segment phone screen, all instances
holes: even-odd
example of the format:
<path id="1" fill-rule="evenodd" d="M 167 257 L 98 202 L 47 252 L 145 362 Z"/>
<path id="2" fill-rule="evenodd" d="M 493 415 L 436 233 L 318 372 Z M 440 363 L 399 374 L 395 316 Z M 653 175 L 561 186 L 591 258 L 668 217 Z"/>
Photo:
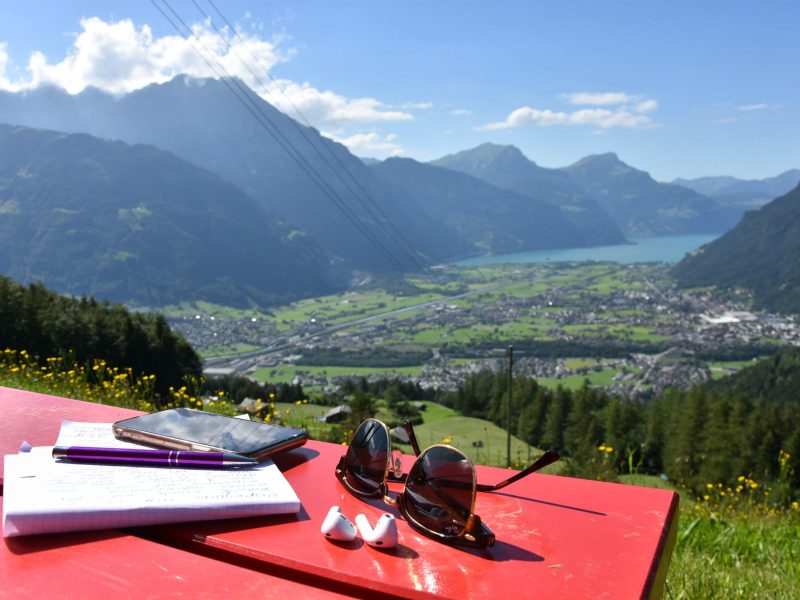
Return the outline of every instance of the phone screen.
<path id="1" fill-rule="evenodd" d="M 176 408 L 115 422 L 113 429 L 116 436 L 123 439 L 164 447 L 182 449 L 227 451 L 255 458 L 264 458 L 282 450 L 287 450 L 304 444 L 308 436 L 304 430 L 268 424 L 185 408 Z"/>

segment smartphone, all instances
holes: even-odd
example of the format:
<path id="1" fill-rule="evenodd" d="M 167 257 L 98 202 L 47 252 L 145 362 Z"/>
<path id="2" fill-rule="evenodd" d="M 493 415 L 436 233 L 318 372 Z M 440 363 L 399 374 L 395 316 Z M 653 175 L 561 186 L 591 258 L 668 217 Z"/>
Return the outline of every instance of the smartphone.
<path id="1" fill-rule="evenodd" d="M 172 448 L 181 450 L 231 452 L 261 460 L 281 452 L 302 446 L 307 440 L 307 432 L 302 429 L 280 426 L 185 408 L 176 408 L 122 420 L 113 424 L 114 435 L 120 439 L 162 448 Z"/>

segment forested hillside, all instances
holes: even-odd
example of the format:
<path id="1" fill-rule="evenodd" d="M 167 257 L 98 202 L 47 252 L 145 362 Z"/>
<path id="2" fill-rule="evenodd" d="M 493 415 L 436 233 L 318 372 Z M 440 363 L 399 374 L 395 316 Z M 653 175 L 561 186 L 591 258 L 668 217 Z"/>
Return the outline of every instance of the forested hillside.
<path id="1" fill-rule="evenodd" d="M 318 294 L 334 289 L 329 258 L 313 239 L 265 209 L 234 186 L 170 153 L 148 146 L 111 142 L 82 134 L 71 135 L 50 131 L 0 125 L 0 272 L 24 284 L 40 281 L 57 292 L 154 307 L 185 300 L 205 300 L 234 306 L 267 305 L 295 297 Z"/>
<path id="2" fill-rule="evenodd" d="M 750 367 L 717 381 L 709 385 L 713 390 L 730 392 L 746 396 L 752 400 L 767 403 L 788 403 L 800 401 L 799 389 L 800 391 L 800 348 L 790 347 L 783 349 L 769 358 L 760 361 Z"/>
<path id="3" fill-rule="evenodd" d="M 528 377 L 515 377 L 512 390 L 511 431 L 532 445 L 554 449 L 573 459 L 572 463 L 580 474 L 592 476 L 595 469 L 608 465 L 621 473 L 635 468 L 652 473 L 663 473 L 679 484 L 699 491 L 708 483 L 734 484 L 737 477 L 746 476 L 759 481 L 776 481 L 789 472 L 785 501 L 800 487 L 800 399 L 796 395 L 772 398 L 771 363 L 783 364 L 782 377 L 794 379 L 799 377 L 797 352 L 785 357 L 747 369 L 723 390 L 700 386 L 685 392 L 671 391 L 647 404 L 610 396 L 587 385 L 575 392 L 564 388 L 547 389 Z M 450 399 L 450 404 L 465 415 L 488 419 L 506 428 L 508 394 L 507 373 L 485 371 L 469 378 Z M 790 456 L 781 465 L 782 451 Z"/>
<path id="4" fill-rule="evenodd" d="M 753 292 L 756 307 L 784 313 L 800 313 L 800 200 L 800 187 L 796 187 L 792 192 L 774 200 L 759 210 L 746 213 L 738 225 L 718 239 L 689 255 L 674 267 L 673 272 L 683 286 L 689 287 L 713 285 L 722 288 L 742 287 Z"/>
<path id="5" fill-rule="evenodd" d="M 179 388 L 187 378 L 195 378 L 201 376 L 201 363 L 199 357 L 183 338 L 172 331 L 162 316 L 132 312 L 120 305 L 101 303 L 89 298 L 73 299 L 58 295 L 39 284 L 23 286 L 4 276 L 0 276 L 0 347 L 24 351 L 43 362 L 56 357 L 82 365 L 91 364 L 94 360 L 103 359 L 110 365 L 123 370 L 130 368 L 136 377 L 155 375 L 156 393 L 164 394 L 171 387 Z"/>

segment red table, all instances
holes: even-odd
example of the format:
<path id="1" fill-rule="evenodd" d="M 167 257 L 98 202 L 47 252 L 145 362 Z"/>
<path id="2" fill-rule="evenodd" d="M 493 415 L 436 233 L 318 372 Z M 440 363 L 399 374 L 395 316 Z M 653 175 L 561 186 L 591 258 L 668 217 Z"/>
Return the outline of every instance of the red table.
<path id="1" fill-rule="evenodd" d="M 295 594 L 299 598 L 338 598 L 343 596 L 329 590 L 274 576 L 259 569 L 213 559 L 146 539 L 132 531 L 81 532 L 5 539 L 0 546 L 0 598 L 66 599 L 183 598 L 196 599 L 225 597 L 232 598 L 288 598 Z M 15 453 L 24 439 L 33 445 L 53 445 L 63 419 L 92 422 L 110 422 L 139 413 L 133 411 L 0 387 L 0 454 Z M 0 484 L 2 480 L 2 461 L 0 461 Z"/>
<path id="2" fill-rule="evenodd" d="M 297 585 L 297 594 L 333 592 L 369 597 L 380 593 L 408 597 L 485 598 L 492 595 L 539 598 L 636 598 L 660 595 L 676 531 L 678 498 L 675 492 L 536 474 L 493 494 L 479 493 L 475 510 L 496 534 L 496 545 L 484 551 L 448 547 L 417 533 L 399 518 L 400 546 L 392 551 L 376 550 L 357 540 L 350 544 L 334 544 L 320 536 L 319 526 L 334 503 L 352 520 L 362 511 L 374 522 L 387 507 L 378 501 L 368 503 L 350 496 L 334 478 L 334 467 L 345 448 L 341 446 L 311 441 L 304 447 L 285 454 L 276 461 L 303 503 L 299 515 L 185 524 L 132 530 L 136 537 L 66 536 L 84 542 L 60 547 L 59 552 L 85 565 L 87 553 L 99 544 L 124 542 L 132 545 L 126 561 L 100 566 L 101 573 L 126 578 L 131 573 L 151 573 L 146 547 L 177 553 L 169 555 L 178 565 L 185 554 L 214 565 L 238 569 L 291 587 Z M 9 441 L 9 434 L 24 434 L 31 444 L 53 444 L 62 418 L 87 421 L 113 421 L 127 411 L 0 388 L 0 409 L 5 416 L 16 413 L 11 421 L 0 422 L 0 450 L 14 452 L 20 440 Z M 491 483 L 507 478 L 507 470 L 478 466 L 479 481 Z M 222 593 L 215 576 L 205 578 L 199 566 L 194 579 L 206 582 L 208 591 Z M 143 593 L 161 590 L 145 577 L 140 583 Z M 8 545 L 0 569 L 0 575 L 9 573 L 4 566 L 10 563 Z M 20 559 L 33 564 L 39 556 L 33 550 Z"/>

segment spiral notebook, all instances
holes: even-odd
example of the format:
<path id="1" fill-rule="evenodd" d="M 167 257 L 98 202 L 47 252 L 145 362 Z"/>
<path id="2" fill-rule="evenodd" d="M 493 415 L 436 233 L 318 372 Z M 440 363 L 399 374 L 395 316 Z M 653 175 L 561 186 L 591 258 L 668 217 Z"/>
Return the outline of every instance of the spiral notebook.
<path id="1" fill-rule="evenodd" d="M 292 513 L 299 512 L 300 502 L 290 484 L 271 460 L 244 469 L 180 469 L 153 467 L 79 464 L 55 461 L 51 456 L 52 447 L 38 447 L 4 458 L 3 506 L 3 537 L 84 530 L 90 530 Z M 115 439 L 109 423 L 84 423 L 63 421 L 56 446 L 140 447 Z"/>

